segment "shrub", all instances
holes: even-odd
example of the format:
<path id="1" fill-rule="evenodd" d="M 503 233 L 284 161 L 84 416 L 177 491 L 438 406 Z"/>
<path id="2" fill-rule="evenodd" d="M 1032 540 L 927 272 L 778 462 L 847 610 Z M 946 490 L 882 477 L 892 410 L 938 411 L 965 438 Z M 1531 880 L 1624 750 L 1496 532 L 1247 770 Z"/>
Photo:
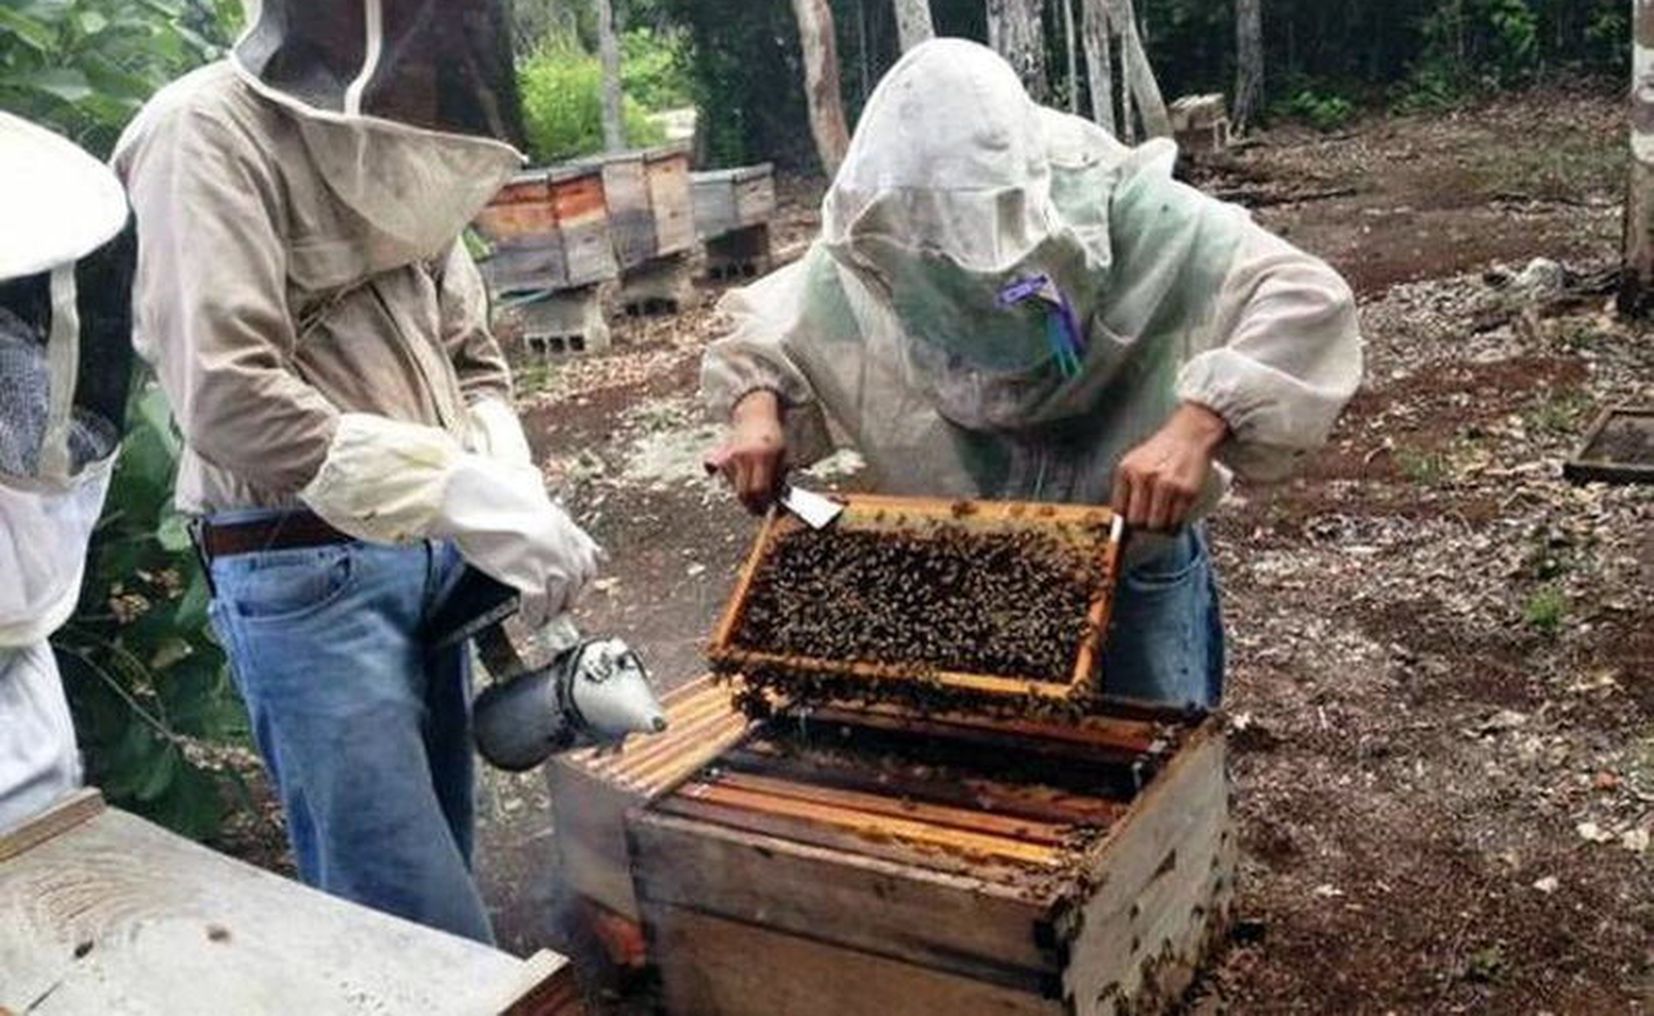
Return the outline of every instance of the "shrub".
<path id="1" fill-rule="evenodd" d="M 543 41 L 518 69 L 525 126 L 532 155 L 538 163 L 560 161 L 603 150 L 601 99 L 602 75 L 599 58 L 583 50 L 571 36 L 554 36 Z M 661 143 L 665 137 L 663 129 L 649 121 L 641 105 L 629 95 L 623 99 L 624 134 L 627 146 L 638 147 Z"/>
<path id="2" fill-rule="evenodd" d="M 1333 131 L 1345 125 L 1354 117 L 1355 107 L 1350 100 L 1335 94 L 1325 94 L 1306 89 L 1295 94 L 1282 110 L 1286 116 L 1304 121 L 1321 131 Z"/>

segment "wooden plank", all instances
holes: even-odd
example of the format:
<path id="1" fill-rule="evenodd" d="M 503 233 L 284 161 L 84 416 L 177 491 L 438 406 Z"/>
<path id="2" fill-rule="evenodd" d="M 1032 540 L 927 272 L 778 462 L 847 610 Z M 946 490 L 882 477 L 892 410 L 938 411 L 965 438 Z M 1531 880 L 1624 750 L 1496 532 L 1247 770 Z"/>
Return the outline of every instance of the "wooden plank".
<path id="1" fill-rule="evenodd" d="M 1074 958 L 1065 975 L 1065 991 L 1079 1013 L 1110 1013 L 1125 1000 L 1135 1001 L 1143 985 L 1142 949 L 1134 950 L 1132 938 L 1185 893 L 1199 893 L 1220 838 L 1228 829 L 1224 743 L 1217 719 L 1208 719 L 1140 797 L 1128 815 L 1087 851 L 1086 869 L 1098 885 L 1091 897 L 1061 916 L 1057 923 L 1058 938 L 1071 943 Z M 1163 939 L 1176 937 L 1176 927 L 1158 927 Z"/>
<path id="2" fill-rule="evenodd" d="M 804 759 L 768 750 L 762 742 L 750 741 L 719 756 L 718 763 L 736 771 L 773 775 L 824 786 L 884 793 L 965 807 L 974 807 L 1044 822 L 1101 827 L 1114 823 L 1126 812 L 1128 804 L 1098 796 L 1066 792 L 1053 787 L 1027 786 L 992 779 L 968 778 L 946 781 L 924 780 L 886 772 L 872 772 L 862 766 L 828 757 Z"/>
<path id="3" fill-rule="evenodd" d="M 872 841 L 900 840 L 930 846 L 971 858 L 997 858 L 1052 869 L 1061 863 L 1060 850 L 999 835 L 935 826 L 927 822 L 867 812 L 847 807 L 821 804 L 692 780 L 663 803 L 675 807 L 680 801 L 699 802 L 733 810 L 814 823 L 853 834 Z"/>
<path id="4" fill-rule="evenodd" d="M 1104 715 L 1091 716 L 1069 723 L 956 713 L 922 713 L 898 704 L 876 703 L 853 710 L 822 708 L 814 710 L 814 715 L 825 722 L 844 722 L 854 724 L 869 715 L 892 718 L 903 729 L 929 736 L 955 736 L 967 732 L 986 732 L 1046 741 L 1080 744 L 1095 748 L 1135 755 L 1153 751 L 1162 740 L 1168 724 L 1149 720 L 1136 720 Z"/>
<path id="5" fill-rule="evenodd" d="M 735 181 L 733 185 L 734 218 L 738 229 L 766 223 L 775 215 L 776 195 L 773 176 L 766 173 L 749 179 Z"/>
<path id="6" fill-rule="evenodd" d="M 104 811 L 105 805 L 101 794 L 96 788 L 80 788 L 64 796 L 42 813 L 19 824 L 0 831 L 0 862 L 4 862 L 71 830 Z"/>
<path id="7" fill-rule="evenodd" d="M 659 957 L 666 1012 L 729 1016 L 1003 1016 L 1061 1016 L 1061 1002 L 869 953 L 856 951 L 676 907 L 651 905 L 647 912 L 652 954 Z"/>
<path id="8" fill-rule="evenodd" d="M 708 780 L 719 786 L 847 809 L 868 814 L 910 819 L 941 827 L 980 833 L 1049 846 L 1061 846 L 1072 840 L 1072 827 L 1030 819 L 867 792 L 817 786 L 773 777 L 734 772 L 722 772 Z"/>
<path id="9" fill-rule="evenodd" d="M 563 876 L 574 891 L 635 920 L 640 915 L 633 891 L 625 828 L 626 813 L 696 772 L 743 736 L 751 721 L 733 710 L 728 686 L 704 676 L 666 695 L 662 704 L 670 725 L 664 734 L 632 741 L 617 752 L 578 751 L 554 758 L 546 770 Z"/>
<path id="10" fill-rule="evenodd" d="M 642 152 L 633 152 L 608 156 L 600 164 L 614 249 L 619 266 L 624 269 L 643 263 L 656 255 L 657 247 L 647 174 Z"/>
<path id="11" fill-rule="evenodd" d="M 569 972 L 567 959 L 543 948 L 523 962 L 522 988 L 511 992 L 497 1011 L 503 1016 L 585 1016 L 586 1009 L 579 985 Z"/>
<path id="12" fill-rule="evenodd" d="M 498 1012 L 534 985 L 573 974 L 562 962 L 527 964 L 497 950 L 342 901 L 207 850 L 133 816 L 110 809 L 0 865 L 0 1007 L 42 1015 L 94 1013 L 251 1014 L 407 1012 L 458 1014 Z"/>
<path id="13" fill-rule="evenodd" d="M 649 153 L 645 160 L 645 165 L 655 237 L 655 256 L 662 257 L 691 250 L 696 244 L 696 232 L 687 153 L 679 148 Z"/>
<path id="14" fill-rule="evenodd" d="M 690 909 L 872 953 L 1036 992 L 1054 989 L 1059 967 L 1055 948 L 1038 940 L 1037 929 L 1045 918 L 1046 905 L 1006 886 L 885 860 L 661 814 L 641 814 L 632 825 L 637 891 L 646 912 L 665 904 Z"/>
<path id="15" fill-rule="evenodd" d="M 550 186 L 559 228 L 562 235 L 569 286 L 580 286 L 613 278 L 619 273 L 612 246 L 602 174 L 596 166 L 552 174 Z"/>
<path id="16" fill-rule="evenodd" d="M 870 837 L 863 832 L 834 826 L 806 818 L 744 808 L 731 807 L 703 800 L 668 796 L 650 805 L 646 813 L 678 816 L 729 829 L 770 836 L 781 840 L 839 851 L 848 855 L 883 859 L 903 865 L 1009 885 L 1026 878 L 1030 869 L 1025 862 L 996 857 L 971 856 L 943 846 L 891 837 Z"/>

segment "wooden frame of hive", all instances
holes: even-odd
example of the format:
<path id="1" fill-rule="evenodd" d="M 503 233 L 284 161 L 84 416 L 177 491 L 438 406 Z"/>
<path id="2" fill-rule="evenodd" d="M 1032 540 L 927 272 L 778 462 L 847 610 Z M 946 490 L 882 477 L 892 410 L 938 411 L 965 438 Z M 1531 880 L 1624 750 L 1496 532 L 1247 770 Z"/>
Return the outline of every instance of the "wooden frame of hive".
<path id="1" fill-rule="evenodd" d="M 1090 547 L 1103 558 L 1103 568 L 1087 608 L 1087 634 L 1076 648 L 1074 668 L 1066 683 L 1011 676 L 947 672 L 926 673 L 924 680 L 937 686 L 988 697 L 1036 697 L 1060 701 L 1072 700 L 1094 692 L 1102 640 L 1111 618 L 1123 530 L 1118 517 L 1106 507 L 1010 502 L 960 501 L 858 494 L 834 497 L 846 506 L 835 527 L 861 529 L 902 529 L 940 522 L 989 531 L 1032 528 L 1074 544 Z M 767 519 L 739 576 L 734 593 L 708 644 L 707 656 L 718 670 L 737 671 L 763 667 L 868 680 L 913 680 L 914 666 L 813 658 L 743 648 L 735 642 L 759 572 L 781 537 L 806 525 L 790 513 L 773 511 Z"/>
<path id="2" fill-rule="evenodd" d="M 766 739 L 794 719 L 781 716 L 753 729 L 690 777 L 630 812 L 626 819 L 634 892 L 661 982 L 664 1011 L 674 1014 L 829 1016 L 1110 1016 L 1161 1013 L 1173 1008 L 1229 922 L 1236 858 L 1220 721 L 1115 705 L 1109 714 L 1061 725 L 960 716 L 919 716 L 896 707 L 813 711 L 807 721 L 831 744 L 847 729 L 876 746 L 867 754 L 852 746 L 827 766 L 765 751 Z M 1014 769 L 1032 759 L 1075 777 L 1058 788 L 1016 776 L 974 779 L 893 777 L 882 748 L 905 744 L 926 757 L 984 753 Z M 1100 772 L 1095 789 L 1077 788 Z"/>

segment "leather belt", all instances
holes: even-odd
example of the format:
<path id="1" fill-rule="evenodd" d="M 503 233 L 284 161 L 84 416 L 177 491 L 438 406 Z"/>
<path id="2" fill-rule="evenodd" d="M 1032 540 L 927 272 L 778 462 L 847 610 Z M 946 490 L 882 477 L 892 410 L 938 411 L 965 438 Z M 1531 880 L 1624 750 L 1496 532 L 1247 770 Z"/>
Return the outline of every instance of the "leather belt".
<path id="1" fill-rule="evenodd" d="M 333 527 L 312 512 L 300 510 L 269 518 L 240 523 L 216 524 L 203 521 L 198 523 L 196 537 L 202 555 L 209 561 L 220 557 L 269 550 L 305 548 L 351 542 L 354 538 Z"/>

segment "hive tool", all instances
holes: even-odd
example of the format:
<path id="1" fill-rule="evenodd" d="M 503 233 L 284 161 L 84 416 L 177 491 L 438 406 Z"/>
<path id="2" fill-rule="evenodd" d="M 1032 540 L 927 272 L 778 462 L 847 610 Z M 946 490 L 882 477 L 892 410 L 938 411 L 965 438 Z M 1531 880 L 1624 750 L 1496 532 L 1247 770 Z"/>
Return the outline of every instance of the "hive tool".
<path id="1" fill-rule="evenodd" d="M 583 638 L 565 614 L 552 622 L 540 636 L 552 655 L 548 665 L 529 668 L 502 624 L 518 609 L 516 591 L 475 569 L 468 567 L 425 628 L 425 642 L 433 651 L 475 640 L 477 652 L 493 681 L 473 701 L 473 733 L 479 752 L 492 766 L 511 771 L 530 770 L 554 754 L 585 747 L 618 747 L 630 733 L 662 733 L 668 723 L 651 686 L 647 671 L 635 651 L 619 638 Z"/>

